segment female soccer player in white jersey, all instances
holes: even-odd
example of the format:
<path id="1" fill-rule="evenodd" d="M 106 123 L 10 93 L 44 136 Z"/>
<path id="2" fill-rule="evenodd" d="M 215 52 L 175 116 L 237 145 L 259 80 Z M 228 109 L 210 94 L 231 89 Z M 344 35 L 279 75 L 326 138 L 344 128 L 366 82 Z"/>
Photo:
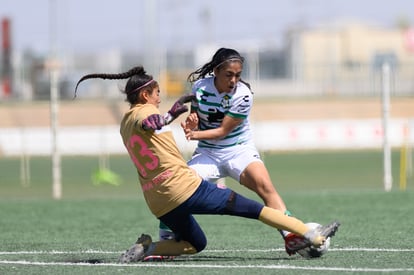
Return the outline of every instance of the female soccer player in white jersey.
<path id="1" fill-rule="evenodd" d="M 312 245 L 318 247 L 322 245 L 327 238 L 335 234 L 339 224 L 335 222 L 316 229 L 310 229 L 301 221 L 295 218 L 286 216 L 281 211 L 273 209 L 255 201 L 246 198 L 229 189 L 204 180 L 188 166 L 180 153 L 173 136 L 171 128 L 167 125 L 181 114 L 189 110 L 185 104 L 194 99 L 193 95 L 188 94 L 181 97 L 166 114 L 161 115 L 158 107 L 160 103 L 160 92 L 158 83 L 140 66 L 119 74 L 93 74 L 85 75 L 78 81 L 75 92 L 80 82 L 91 78 L 114 79 L 128 79 L 125 88 L 126 99 L 130 104 L 130 108 L 125 114 L 121 122 L 120 131 L 123 142 L 137 171 L 141 188 L 148 207 L 155 216 L 173 231 L 175 239 L 152 242 L 152 238 L 148 235 L 143 234 L 131 248 L 121 255 L 120 259 L 122 263 L 141 261 L 156 256 L 174 256 L 197 253 L 203 250 L 207 244 L 206 236 L 192 214 L 232 215 L 259 220 L 266 224 L 278 229 L 290 230 L 301 237 L 301 248 Z"/>
<path id="2" fill-rule="evenodd" d="M 183 125 L 185 135 L 188 140 L 198 140 L 198 145 L 191 159 L 188 163 L 190 167 L 196 170 L 202 178 L 208 181 L 215 181 L 220 178 L 229 176 L 239 182 L 244 186 L 252 190 L 260 196 L 266 206 L 279 210 L 288 215 L 291 215 L 272 182 L 268 172 L 254 144 L 249 119 L 249 115 L 253 102 L 253 94 L 248 83 L 242 80 L 242 75 L 244 59 L 236 50 L 227 48 L 219 48 L 210 61 L 189 75 L 188 80 L 192 84 L 192 92 L 198 99 L 191 105 L 191 113 Z M 287 231 L 281 231 L 282 235 L 286 242 L 295 237 Z M 288 254 L 295 253 L 286 248 Z"/>

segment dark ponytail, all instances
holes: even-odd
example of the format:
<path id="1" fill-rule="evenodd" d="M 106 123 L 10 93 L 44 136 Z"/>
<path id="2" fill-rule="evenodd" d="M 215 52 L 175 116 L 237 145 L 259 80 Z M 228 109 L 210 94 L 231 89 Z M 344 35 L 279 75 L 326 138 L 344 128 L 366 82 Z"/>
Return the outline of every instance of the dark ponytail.
<path id="1" fill-rule="evenodd" d="M 125 79 L 130 78 L 126 84 L 124 92 L 127 96 L 127 101 L 133 104 L 137 102 L 139 93 L 140 90 L 146 88 L 151 88 L 151 90 L 159 84 L 155 81 L 154 81 L 152 76 L 147 74 L 142 66 L 138 66 L 133 68 L 126 72 L 116 74 L 96 73 L 84 75 L 76 84 L 74 98 L 76 98 L 77 94 L 77 90 L 80 83 L 85 80 L 95 78 L 114 80 L 115 79 Z"/>

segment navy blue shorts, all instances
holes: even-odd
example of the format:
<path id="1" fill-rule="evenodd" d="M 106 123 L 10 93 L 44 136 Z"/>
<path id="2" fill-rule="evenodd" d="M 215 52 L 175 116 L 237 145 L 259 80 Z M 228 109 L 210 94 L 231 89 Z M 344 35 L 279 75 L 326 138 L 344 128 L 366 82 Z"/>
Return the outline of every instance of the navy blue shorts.
<path id="1" fill-rule="evenodd" d="M 251 219 L 258 219 L 260 213 L 264 206 L 259 202 L 246 198 L 232 190 L 203 180 L 197 190 L 189 199 L 179 206 L 168 213 L 158 218 L 173 231 L 177 240 L 185 240 L 192 244 L 199 253 L 206 247 L 207 241 L 205 234 L 193 216 L 193 214 L 228 215 L 243 217 Z"/>

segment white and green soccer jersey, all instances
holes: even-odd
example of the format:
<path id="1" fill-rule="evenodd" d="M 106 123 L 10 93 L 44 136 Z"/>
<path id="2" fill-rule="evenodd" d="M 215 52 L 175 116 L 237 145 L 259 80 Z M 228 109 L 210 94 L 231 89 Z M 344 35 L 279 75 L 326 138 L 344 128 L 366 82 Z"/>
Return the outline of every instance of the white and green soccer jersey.
<path id="1" fill-rule="evenodd" d="M 248 118 L 252 105 L 253 99 L 253 95 L 250 89 L 243 83 L 239 81 L 233 92 L 227 93 L 219 93 L 215 87 L 214 82 L 214 76 L 202 79 L 195 82 L 191 91 L 197 96 L 197 103 L 192 103 L 192 110 L 197 111 L 199 119 L 199 130 L 205 130 L 218 128 L 222 122 L 224 116 L 228 116 L 243 119 L 242 123 L 239 125 L 230 133 L 225 137 L 221 139 L 209 140 L 201 140 L 197 143 L 199 147 L 219 149 L 241 144 L 252 142 L 252 136 Z"/>

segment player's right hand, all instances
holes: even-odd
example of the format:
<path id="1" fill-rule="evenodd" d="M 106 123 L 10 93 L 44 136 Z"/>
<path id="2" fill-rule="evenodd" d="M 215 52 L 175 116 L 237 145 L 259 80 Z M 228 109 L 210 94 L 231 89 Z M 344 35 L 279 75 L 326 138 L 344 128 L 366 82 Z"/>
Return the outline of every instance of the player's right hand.
<path id="1" fill-rule="evenodd" d="M 171 116 L 172 116 L 173 120 L 183 113 L 188 111 L 188 107 L 184 104 L 190 102 L 196 98 L 194 94 L 189 93 L 182 96 L 176 101 L 168 112 Z"/>
<path id="2" fill-rule="evenodd" d="M 182 122 L 181 125 L 183 129 L 187 129 L 194 130 L 198 128 L 198 121 L 199 123 L 198 117 L 196 113 L 190 113 L 188 117 L 186 118 L 185 122 Z"/>

